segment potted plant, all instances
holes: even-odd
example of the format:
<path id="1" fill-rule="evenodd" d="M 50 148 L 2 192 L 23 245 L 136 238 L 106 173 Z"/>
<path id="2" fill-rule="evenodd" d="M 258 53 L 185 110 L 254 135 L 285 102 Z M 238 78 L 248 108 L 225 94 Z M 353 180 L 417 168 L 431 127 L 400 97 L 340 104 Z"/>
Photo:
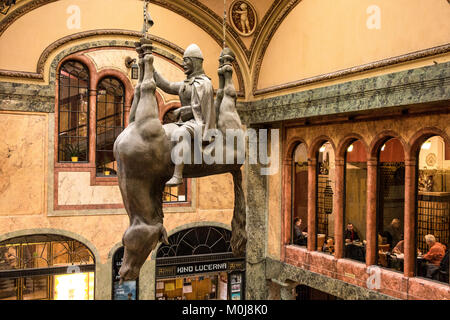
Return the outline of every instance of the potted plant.
<path id="1" fill-rule="evenodd" d="M 77 145 L 67 144 L 69 145 L 66 145 L 64 150 L 66 155 L 66 158 L 71 158 L 71 161 L 74 162 L 78 162 L 78 158 L 80 154 L 80 152 Z"/>

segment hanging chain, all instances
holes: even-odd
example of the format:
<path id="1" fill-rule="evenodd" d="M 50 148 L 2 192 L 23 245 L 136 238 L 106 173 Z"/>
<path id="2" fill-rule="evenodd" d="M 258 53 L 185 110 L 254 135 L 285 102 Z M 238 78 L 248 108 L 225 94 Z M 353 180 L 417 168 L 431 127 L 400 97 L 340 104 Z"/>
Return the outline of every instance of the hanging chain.
<path id="1" fill-rule="evenodd" d="M 144 0 L 143 3 L 143 26 L 142 33 L 144 33 L 144 37 L 148 38 L 147 37 L 147 32 L 149 28 L 148 21 L 147 11 L 148 9 L 149 0 Z"/>

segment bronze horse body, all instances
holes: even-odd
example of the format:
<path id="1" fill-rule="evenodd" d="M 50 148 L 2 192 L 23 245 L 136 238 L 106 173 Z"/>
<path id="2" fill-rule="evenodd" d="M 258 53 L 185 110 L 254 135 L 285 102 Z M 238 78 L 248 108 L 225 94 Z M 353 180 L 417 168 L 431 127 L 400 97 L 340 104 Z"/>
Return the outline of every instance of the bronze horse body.
<path id="1" fill-rule="evenodd" d="M 130 220 L 130 225 L 123 235 L 124 255 L 120 273 L 121 281 L 134 280 L 139 276 L 140 269 L 151 252 L 160 242 L 167 243 L 167 233 L 163 223 L 162 197 L 166 182 L 170 179 L 174 171 L 174 165 L 171 158 L 171 152 L 176 143 L 171 139 L 171 135 L 178 126 L 173 123 L 162 125 L 158 117 L 159 113 L 155 95 L 156 85 L 154 78 L 152 47 L 150 40 L 143 39 L 135 44 L 139 57 L 140 77 L 137 84 L 130 116 L 130 124 L 117 138 L 114 145 L 114 153 L 118 166 L 118 180 L 125 208 Z M 245 201 L 242 185 L 241 165 L 236 161 L 232 164 L 185 164 L 183 176 L 187 178 L 192 178 L 227 173 L 232 173 L 234 185 L 234 210 L 232 222 L 232 234 L 231 245 L 234 255 L 243 256 L 246 244 L 245 219 Z M 236 93 L 232 80 L 232 71 L 231 63 L 235 55 L 226 47 L 221 55 L 218 74 L 220 82 L 214 105 L 216 109 L 218 129 L 225 135 L 227 129 L 241 130 L 241 123 L 235 107 L 236 101 Z M 227 153 L 233 152 L 235 161 L 237 156 L 237 149 L 224 145 L 224 160 Z"/>

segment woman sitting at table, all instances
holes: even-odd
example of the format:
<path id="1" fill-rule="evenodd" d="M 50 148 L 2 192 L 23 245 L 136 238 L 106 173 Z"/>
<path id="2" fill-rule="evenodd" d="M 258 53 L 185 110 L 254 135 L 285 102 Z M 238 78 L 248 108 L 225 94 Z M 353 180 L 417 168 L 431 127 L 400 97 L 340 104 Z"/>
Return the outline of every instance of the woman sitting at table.
<path id="1" fill-rule="evenodd" d="M 425 236 L 425 240 L 430 249 L 423 257 L 427 261 L 426 268 L 426 278 L 433 278 L 433 276 L 439 269 L 441 260 L 442 260 L 445 254 L 446 249 L 445 245 L 441 244 L 442 243 L 437 242 L 434 236 L 430 234 Z"/>

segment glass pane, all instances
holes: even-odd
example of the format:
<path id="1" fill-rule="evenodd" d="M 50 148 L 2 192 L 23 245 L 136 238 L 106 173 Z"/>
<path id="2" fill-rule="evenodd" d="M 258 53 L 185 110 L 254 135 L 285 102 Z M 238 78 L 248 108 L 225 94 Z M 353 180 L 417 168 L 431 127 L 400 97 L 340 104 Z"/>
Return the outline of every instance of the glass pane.
<path id="1" fill-rule="evenodd" d="M 49 299 L 49 276 L 41 276 L 39 277 L 27 277 L 23 278 L 23 286 L 22 290 L 23 294 L 23 300 L 42 300 Z"/>
<path id="2" fill-rule="evenodd" d="M 44 243 L 39 244 L 33 244 L 23 245 L 23 268 L 44 268 L 49 266 L 49 259 L 47 247 L 49 247 Z"/>
<path id="3" fill-rule="evenodd" d="M 0 300 L 17 300 L 18 280 L 19 279 L 0 279 Z"/>
<path id="4" fill-rule="evenodd" d="M 93 264 L 94 260 L 89 250 L 82 244 L 74 240 L 73 245 L 72 260 L 71 262 L 75 264 Z"/>
<path id="5" fill-rule="evenodd" d="M 53 258 L 52 260 L 53 266 L 62 266 L 70 264 L 70 243 L 68 242 L 52 242 L 52 250 Z"/>
<path id="6" fill-rule="evenodd" d="M 294 150 L 293 161 L 293 170 L 292 185 L 293 191 L 292 195 L 293 197 L 292 201 L 293 203 L 292 212 L 293 216 L 292 221 L 293 226 L 292 243 L 303 246 L 307 246 L 307 241 L 308 199 L 308 171 L 307 150 L 305 144 L 301 144 Z"/>
<path id="7" fill-rule="evenodd" d="M 68 137 L 72 137 L 60 145 L 59 161 L 71 161 L 71 157 L 78 156 L 79 161 L 87 161 L 87 154 L 88 150 L 87 139 L 89 132 L 88 128 L 89 118 L 88 74 L 85 67 L 80 63 L 73 61 L 69 61 L 64 64 L 60 70 L 59 87 L 60 85 L 58 129 L 59 127 L 59 138 Z M 80 145 L 80 137 L 82 137 Z"/>
<path id="8" fill-rule="evenodd" d="M 54 300 L 93 300 L 94 296 L 94 273 L 83 273 L 71 274 L 59 275 L 53 276 L 54 282 Z"/>
<path id="9" fill-rule="evenodd" d="M 9 270 L 18 269 L 20 268 L 19 251 L 19 246 L 1 246 L 0 249 L 0 270 Z"/>
<path id="10" fill-rule="evenodd" d="M 163 202 L 183 202 L 187 201 L 187 184 L 186 179 L 184 179 L 182 184 L 178 186 L 174 187 L 165 187 L 163 195 Z"/>
<path id="11" fill-rule="evenodd" d="M 403 229 L 404 203 L 405 181 L 404 151 L 401 142 L 397 139 L 389 139 L 381 148 L 379 154 L 378 177 L 378 207 L 377 218 L 378 240 L 378 264 L 384 267 L 399 271 L 403 271 L 403 254 L 394 254 L 392 251 L 403 238 Z"/>
<path id="12" fill-rule="evenodd" d="M 418 251 L 416 270 L 417 275 L 448 283 L 448 264 L 441 263 L 448 251 L 450 242 L 450 146 L 439 136 L 435 136 L 426 140 L 421 146 L 418 159 L 418 179 L 417 184 L 418 188 L 417 199 L 417 225 L 416 244 Z M 431 247 L 436 254 L 429 254 Z"/>
<path id="13" fill-rule="evenodd" d="M 96 148 L 97 152 L 96 157 L 97 176 L 115 176 L 116 170 L 115 165 L 115 161 L 113 153 L 113 146 L 117 137 L 124 129 L 121 119 L 123 119 L 124 105 L 124 92 L 122 84 L 117 80 L 113 78 L 104 78 L 97 87 L 97 110 L 96 117 L 97 121 L 96 128 Z"/>
<path id="14" fill-rule="evenodd" d="M 347 258 L 360 261 L 365 263 L 366 215 L 367 179 L 367 158 L 366 151 L 363 144 L 359 141 L 355 141 L 348 147 L 346 155 L 345 182 L 345 215 L 344 223 L 345 227 L 344 236 L 344 256 Z"/>
<path id="15" fill-rule="evenodd" d="M 335 157 L 332 145 L 328 141 L 319 148 L 317 163 L 317 190 L 316 199 L 317 197 L 316 218 L 317 250 L 332 254 L 334 253 L 334 224 L 333 201 L 335 174 Z"/>

